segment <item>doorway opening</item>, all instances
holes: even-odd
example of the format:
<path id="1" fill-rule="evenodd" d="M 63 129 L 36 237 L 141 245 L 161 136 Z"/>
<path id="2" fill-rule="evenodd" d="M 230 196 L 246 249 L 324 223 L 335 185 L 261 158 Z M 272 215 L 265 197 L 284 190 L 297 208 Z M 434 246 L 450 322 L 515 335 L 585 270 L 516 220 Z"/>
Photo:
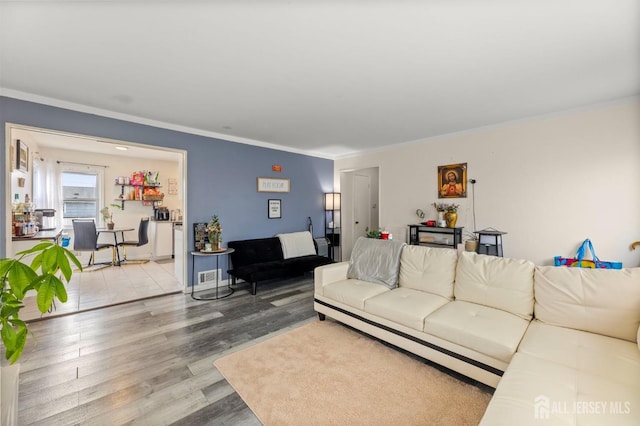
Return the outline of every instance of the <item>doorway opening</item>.
<path id="1" fill-rule="evenodd" d="M 68 207 L 76 201 L 86 210 L 93 199 L 98 206 L 90 209 L 98 227 L 104 226 L 102 214 L 94 214 L 93 210 L 109 207 L 112 218 L 122 228 L 131 230 L 120 234 L 122 240 L 136 240 L 141 219 L 148 217 L 154 219 L 156 209 L 164 207 L 186 219 L 186 151 L 137 143 L 62 132 L 14 124 L 6 124 L 6 162 L 5 167 L 6 185 L 5 218 L 5 254 L 9 257 L 33 244 L 30 239 L 15 235 L 14 216 L 16 211 L 43 209 L 51 213 L 47 219 L 48 225 L 55 235 L 70 238 L 68 248 L 73 251 L 73 229 L 70 217 L 74 214 Z M 186 291 L 186 239 L 182 237 L 182 223 L 176 215 L 171 222 L 156 222 L 150 228 L 148 244 L 127 249 L 127 259 L 151 259 L 148 263 L 124 264 L 89 272 L 75 272 L 68 289 L 69 300 L 49 317 L 161 295 Z M 99 181 L 88 197 L 79 187 L 77 200 L 69 200 L 67 194 L 54 194 L 56 186 L 64 171 L 77 170 L 87 173 L 96 171 Z M 138 171 L 152 171 L 157 181 L 157 190 L 165 194 L 161 201 L 149 202 L 130 193 L 138 188 L 124 185 L 123 179 Z M 15 155 L 17 144 L 28 153 L 27 166 L 18 169 Z M 75 252 L 84 268 L 92 252 Z M 34 315 L 40 316 L 39 312 L 31 313 L 26 299 L 25 320 Z M 107 257 L 96 261 L 111 260 L 110 250 L 95 253 Z M 98 236 L 113 244 L 113 233 Z"/>
<path id="2" fill-rule="evenodd" d="M 367 231 L 379 229 L 379 167 L 368 168 L 344 171 L 340 172 L 340 186 L 342 195 L 343 259 L 349 259 L 355 241 L 362 236 L 366 236 Z"/>

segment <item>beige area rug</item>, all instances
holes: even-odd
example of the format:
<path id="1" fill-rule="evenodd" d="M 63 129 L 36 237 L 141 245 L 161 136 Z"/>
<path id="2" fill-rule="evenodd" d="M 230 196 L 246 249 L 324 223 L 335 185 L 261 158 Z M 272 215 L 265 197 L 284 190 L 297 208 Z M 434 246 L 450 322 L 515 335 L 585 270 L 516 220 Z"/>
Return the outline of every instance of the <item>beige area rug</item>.
<path id="1" fill-rule="evenodd" d="M 214 364 L 256 415 L 266 425 L 478 425 L 492 395 L 476 387 L 461 381 L 407 355 L 388 347 L 377 341 L 327 319 L 323 322 L 315 321 L 281 335 L 216 360 Z"/>

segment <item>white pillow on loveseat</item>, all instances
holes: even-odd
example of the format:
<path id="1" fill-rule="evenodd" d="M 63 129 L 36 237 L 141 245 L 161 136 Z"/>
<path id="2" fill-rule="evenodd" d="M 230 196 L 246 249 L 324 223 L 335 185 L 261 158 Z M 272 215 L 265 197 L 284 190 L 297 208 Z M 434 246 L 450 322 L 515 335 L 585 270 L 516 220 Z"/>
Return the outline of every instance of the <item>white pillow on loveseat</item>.
<path id="1" fill-rule="evenodd" d="M 301 231 L 303 232 L 285 233 L 276 235 L 280 240 L 283 253 L 283 258 L 286 259 L 297 257 L 317 254 L 315 248 L 311 233 L 307 231 Z"/>

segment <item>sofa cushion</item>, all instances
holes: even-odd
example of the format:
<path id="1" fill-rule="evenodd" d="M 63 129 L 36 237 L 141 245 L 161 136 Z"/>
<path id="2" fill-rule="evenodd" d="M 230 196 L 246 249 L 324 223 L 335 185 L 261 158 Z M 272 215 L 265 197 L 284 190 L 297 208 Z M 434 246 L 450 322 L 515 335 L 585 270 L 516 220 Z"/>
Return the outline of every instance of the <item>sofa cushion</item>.
<path id="1" fill-rule="evenodd" d="M 323 296 L 364 311 L 365 301 L 370 298 L 379 294 L 390 291 L 389 289 L 384 286 L 366 281 L 354 279 L 348 279 L 328 284 L 323 287 Z"/>
<path id="2" fill-rule="evenodd" d="M 416 330 L 422 331 L 424 327 L 424 318 L 435 310 L 449 302 L 448 299 L 437 295 L 417 290 L 402 287 L 378 295 L 370 298 L 365 301 L 365 311 Z"/>
<path id="3" fill-rule="evenodd" d="M 528 320 L 532 318 L 534 301 L 533 286 L 534 264 L 530 261 L 475 254 L 470 252 L 463 252 L 459 257 L 457 264 L 454 292 L 456 300 L 471 302 L 507 311 Z"/>
<path id="4" fill-rule="evenodd" d="M 451 300 L 453 299 L 455 274 L 457 259 L 457 251 L 452 249 L 436 248 L 414 245 L 410 245 L 403 248 L 401 256 L 399 283 L 400 287 L 424 291 L 438 295 Z"/>
<path id="5" fill-rule="evenodd" d="M 346 277 L 361 280 L 383 285 L 389 288 L 394 288 L 397 286 L 400 263 L 400 257 L 402 250 L 406 243 L 402 242 L 387 240 L 382 240 L 360 237 L 356 242 L 352 252 Z"/>
<path id="6" fill-rule="evenodd" d="M 508 363 L 515 352 L 530 322 L 505 311 L 477 304 L 461 301 L 453 301 L 445 305 L 426 317 L 424 331 L 435 336 L 494 358 Z"/>
<path id="7" fill-rule="evenodd" d="M 636 344 L 625 340 L 588 332 L 549 325 L 536 320 L 530 324 L 518 349 L 518 353 L 523 353 L 541 358 L 599 376 L 603 376 L 616 381 L 640 388 L 640 352 Z"/>
<path id="8" fill-rule="evenodd" d="M 268 238 L 252 239 L 248 240 L 230 241 L 227 246 L 236 250 L 230 256 L 234 268 L 265 262 L 278 261 L 283 259 L 281 244 L 279 238 L 273 237 Z"/>
<path id="9" fill-rule="evenodd" d="M 640 268 L 629 268 L 620 270 L 593 269 L 543 266 L 538 266 L 535 270 L 535 292 L 536 296 L 535 317 L 548 324 L 582 330 L 636 342 L 638 328 L 640 324 Z"/>
<path id="10" fill-rule="evenodd" d="M 497 387 L 480 424 L 485 426 L 502 425 L 636 425 L 640 424 L 640 393 L 636 387 L 630 387 L 609 378 L 596 375 L 526 354 L 516 353 Z"/>
<path id="11" fill-rule="evenodd" d="M 229 271 L 230 274 L 249 282 L 254 282 L 272 279 L 287 276 L 289 270 L 283 265 L 282 261 L 271 261 L 236 267 L 235 267 Z"/>
<path id="12" fill-rule="evenodd" d="M 286 259 L 310 255 L 315 255 L 317 254 L 311 233 L 307 231 L 298 232 L 278 234 L 275 236 L 279 238 L 282 248 L 283 258 Z"/>
<path id="13" fill-rule="evenodd" d="M 315 255 L 307 255 L 283 260 L 282 263 L 287 269 L 291 270 L 293 275 L 297 275 L 302 274 L 309 271 L 313 271 L 316 267 L 325 265 L 333 263 L 333 261 L 327 257 Z"/>

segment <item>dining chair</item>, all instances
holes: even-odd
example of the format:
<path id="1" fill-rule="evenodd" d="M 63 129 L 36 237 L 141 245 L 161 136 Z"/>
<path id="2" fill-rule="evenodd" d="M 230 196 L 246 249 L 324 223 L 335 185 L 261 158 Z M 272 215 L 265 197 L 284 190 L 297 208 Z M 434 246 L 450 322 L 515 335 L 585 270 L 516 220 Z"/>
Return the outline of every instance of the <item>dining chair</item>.
<path id="1" fill-rule="evenodd" d="M 95 251 L 111 248 L 112 252 L 112 262 L 109 264 L 105 264 L 105 266 L 116 264 L 116 248 L 115 244 L 107 243 L 98 243 L 98 235 L 95 223 L 93 219 L 73 219 L 74 241 L 74 251 L 90 251 L 91 255 L 87 266 L 95 265 Z"/>
<path id="2" fill-rule="evenodd" d="M 148 236 L 148 231 L 150 219 L 149 217 L 142 217 L 138 229 L 138 240 L 125 240 L 117 244 L 123 248 L 123 260 L 121 261 L 131 264 L 136 264 L 145 263 L 149 262 L 149 259 L 131 260 L 127 260 L 126 249 L 128 247 L 139 247 L 148 244 L 149 241 Z"/>

